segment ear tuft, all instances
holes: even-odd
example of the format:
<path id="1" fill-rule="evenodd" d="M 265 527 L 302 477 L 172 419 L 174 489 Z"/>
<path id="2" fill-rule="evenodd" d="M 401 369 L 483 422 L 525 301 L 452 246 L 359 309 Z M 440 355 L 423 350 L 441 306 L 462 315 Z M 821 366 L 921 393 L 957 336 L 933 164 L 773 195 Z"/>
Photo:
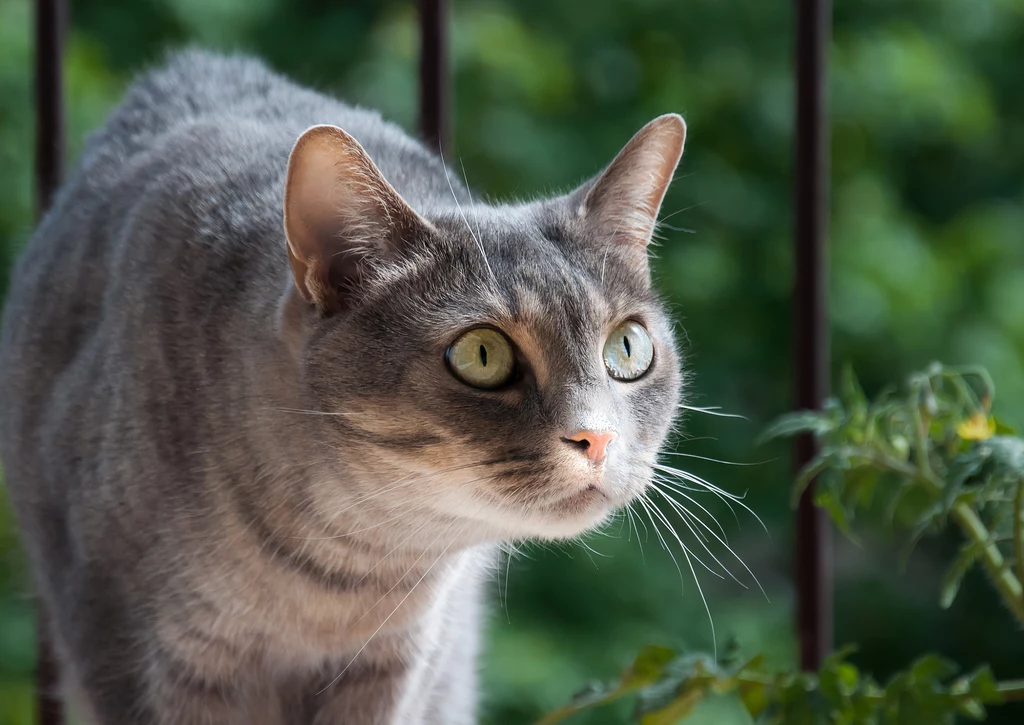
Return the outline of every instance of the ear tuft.
<path id="1" fill-rule="evenodd" d="M 346 293 L 356 285 L 366 265 L 393 259 L 402 252 L 413 238 L 430 230 L 432 226 L 410 207 L 384 177 L 358 141 L 341 129 L 330 125 L 311 127 L 299 137 L 290 155 L 284 194 L 284 223 L 289 257 L 297 290 L 303 299 L 326 312 L 335 312 L 344 306 Z"/>
<path id="2" fill-rule="evenodd" d="M 588 232 L 596 239 L 646 246 L 651 240 L 661 205 L 682 155 L 686 133 L 685 121 L 677 114 L 667 114 L 650 121 L 632 138 L 600 176 L 590 185 L 582 202 L 578 208 L 578 213 Z"/>

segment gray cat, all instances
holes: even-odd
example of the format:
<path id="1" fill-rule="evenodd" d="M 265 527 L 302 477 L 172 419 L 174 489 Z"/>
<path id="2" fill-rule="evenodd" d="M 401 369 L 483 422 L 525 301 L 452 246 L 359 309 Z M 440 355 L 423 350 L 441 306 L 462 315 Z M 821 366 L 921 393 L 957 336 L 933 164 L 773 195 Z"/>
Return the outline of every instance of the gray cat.
<path id="1" fill-rule="evenodd" d="M 482 588 L 500 543 L 524 538 L 565 539 L 597 526 L 644 490 L 678 404 L 682 381 L 670 321 L 651 286 L 646 250 L 665 191 L 682 153 L 686 126 L 678 115 L 665 115 L 644 126 L 600 176 L 562 198 L 516 205 L 482 205 L 448 175 L 440 159 L 378 116 L 298 87 L 252 60 L 189 51 L 140 79 L 97 133 L 15 268 L 0 339 L 0 454 L 41 600 L 48 616 L 71 699 L 87 721 L 99 724 L 360 725 L 473 723 Z"/>

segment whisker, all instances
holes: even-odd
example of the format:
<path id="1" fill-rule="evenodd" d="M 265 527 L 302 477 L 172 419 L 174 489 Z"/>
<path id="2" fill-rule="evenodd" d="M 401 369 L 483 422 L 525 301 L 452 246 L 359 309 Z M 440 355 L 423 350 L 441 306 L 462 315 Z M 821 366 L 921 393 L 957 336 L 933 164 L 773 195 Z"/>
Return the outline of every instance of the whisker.
<path id="1" fill-rule="evenodd" d="M 684 547 L 683 552 L 702 601 L 709 620 L 713 643 L 713 651 L 715 660 L 717 661 L 717 637 L 712 614 L 706 597 L 704 593 L 690 558 L 690 554 Z"/>
<path id="2" fill-rule="evenodd" d="M 684 404 L 678 404 L 678 407 L 685 410 L 701 413 L 717 417 L 732 418 L 749 421 L 748 417 L 738 414 L 734 414 L 722 412 L 720 406 L 701 407 L 697 406 L 692 406 Z"/>
<path id="3" fill-rule="evenodd" d="M 638 523 L 644 526 L 645 534 L 645 540 L 649 541 L 649 531 L 647 528 L 646 524 L 641 517 L 637 514 L 636 518 Z M 639 529 L 637 529 L 637 535 L 639 540 Z M 631 505 L 627 508 L 631 509 Z"/>
<path id="4" fill-rule="evenodd" d="M 462 170 L 464 182 L 467 194 L 469 197 L 471 205 L 474 204 L 473 197 L 462 157 L 460 155 L 459 158 L 460 166 Z M 480 229 L 478 223 L 476 230 L 478 237 L 480 236 Z"/>
<path id="5" fill-rule="evenodd" d="M 674 500 L 661 490 L 656 489 L 662 497 L 679 515 L 684 524 L 698 539 L 701 545 L 712 559 L 720 566 L 725 573 L 744 589 L 750 588 L 737 578 L 726 565 L 718 559 L 708 546 L 708 540 L 706 536 L 701 534 L 691 525 L 690 520 L 694 520 L 706 526 L 703 521 L 696 517 L 693 513 L 688 511 L 679 502 Z"/>
<path id="6" fill-rule="evenodd" d="M 702 456 L 696 454 L 679 452 L 665 452 L 665 455 L 677 456 L 697 459 L 726 465 L 737 466 L 756 466 L 763 465 L 770 461 L 754 462 L 733 462 Z"/>
<path id="7" fill-rule="evenodd" d="M 764 588 L 761 584 L 758 578 L 739 555 L 730 547 L 726 540 L 721 538 L 702 520 L 691 513 L 695 521 L 705 527 L 709 532 L 743 567 L 755 582 L 765 599 L 770 602 L 770 600 Z"/>
<path id="8" fill-rule="evenodd" d="M 653 480 L 670 487 L 672 491 L 682 496 L 688 501 L 699 508 L 711 518 L 715 523 L 724 537 L 728 537 L 724 528 L 714 515 L 698 501 L 694 498 L 688 495 L 685 491 L 704 491 L 689 487 L 660 475 L 656 473 Z M 728 500 L 723 499 L 724 503 L 729 507 L 738 524 L 738 519 Z"/>
<path id="9" fill-rule="evenodd" d="M 323 411 L 302 409 L 274 407 L 266 407 L 262 410 L 267 410 L 292 414 L 296 414 L 318 416 L 344 417 L 349 416 L 364 415 L 364 413 L 352 411 L 353 412 L 337 411 Z"/>
<path id="10" fill-rule="evenodd" d="M 452 196 L 458 210 L 471 236 L 474 240 L 480 252 L 485 265 L 493 281 L 497 284 L 497 280 L 491 268 L 481 241 L 474 231 L 467 218 L 455 193 L 453 185 L 450 178 L 447 166 L 444 160 L 443 153 L 439 147 L 439 154 L 442 165 Z"/>
<path id="11" fill-rule="evenodd" d="M 611 556 L 597 551 L 590 546 L 581 538 L 575 542 L 584 548 L 588 552 L 603 558 L 612 558 Z M 597 568 L 596 563 L 595 564 L 595 568 Z"/>
<path id="12" fill-rule="evenodd" d="M 411 472 L 406 476 L 401 478 L 382 488 L 364 494 L 348 502 L 349 505 L 334 513 L 332 518 L 336 518 L 346 511 L 384 494 L 429 478 L 462 470 L 508 462 L 506 459 L 473 462 L 469 464 L 462 464 L 437 471 L 421 474 Z"/>
<path id="13" fill-rule="evenodd" d="M 709 490 L 722 496 L 742 507 L 755 518 L 769 536 L 771 534 L 762 520 L 750 507 L 743 502 L 743 498 L 727 492 L 702 478 L 694 474 L 671 467 L 655 463 L 653 467 L 663 472 L 682 477 L 693 483 L 704 486 Z"/>
<path id="14" fill-rule="evenodd" d="M 672 526 L 665 514 L 652 502 L 654 512 L 666 526 L 669 532 L 675 539 L 685 553 L 687 549 L 681 538 Z M 693 552 L 689 552 L 700 564 L 712 574 L 718 578 L 725 579 L 722 575 L 708 565 L 699 557 Z"/>
<path id="15" fill-rule="evenodd" d="M 413 562 L 402 576 L 396 581 L 392 587 L 388 590 L 355 621 L 348 627 L 350 629 L 362 621 L 366 617 L 399 586 L 404 579 L 414 570 L 416 566 L 430 550 L 440 539 L 444 532 L 442 530 L 431 542 L 429 546 L 425 548 Z"/>
<path id="16" fill-rule="evenodd" d="M 636 500 L 641 504 L 651 522 L 652 526 L 659 541 L 672 560 L 676 568 L 679 575 L 681 588 L 685 591 L 685 586 L 683 580 L 681 569 L 675 557 L 661 533 L 651 512 L 651 507 L 654 504 L 650 504 L 646 494 L 641 494 Z"/>
<path id="17" fill-rule="evenodd" d="M 316 694 L 318 695 L 329 689 L 340 680 L 360 655 L 391 618 L 401 607 L 417 588 L 452 545 L 454 538 L 441 552 L 417 581 L 406 595 L 399 602 L 397 606 L 392 610 L 350 660 L 343 670 L 326 686 Z"/>
<path id="18" fill-rule="evenodd" d="M 515 544 L 510 542 L 511 552 L 507 553 L 506 558 L 506 570 L 504 584 L 504 609 L 506 613 L 507 622 L 511 625 L 510 615 L 508 607 L 509 577 L 512 558 L 515 552 Z M 500 580 L 499 578 L 499 599 L 500 597 Z"/>
<path id="19" fill-rule="evenodd" d="M 389 551 L 375 564 L 366 571 L 360 579 L 356 582 L 356 586 L 362 583 L 376 568 L 416 535 L 431 523 L 428 519 L 427 521 L 412 530 L 405 538 Z"/>

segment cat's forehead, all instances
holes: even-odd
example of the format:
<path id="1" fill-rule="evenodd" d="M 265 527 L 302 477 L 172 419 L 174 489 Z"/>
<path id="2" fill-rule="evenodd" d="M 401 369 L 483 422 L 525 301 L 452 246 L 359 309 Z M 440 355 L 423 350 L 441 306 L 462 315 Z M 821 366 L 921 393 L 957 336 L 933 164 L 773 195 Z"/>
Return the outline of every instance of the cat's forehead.
<path id="1" fill-rule="evenodd" d="M 635 264 L 644 252 L 624 253 L 610 243 L 601 245 L 600 240 L 580 238 L 571 218 L 545 207 L 524 206 L 491 208 L 448 216 L 438 225 L 465 265 L 469 265 L 476 276 L 485 275 L 491 284 L 481 286 L 499 296 L 519 314 L 529 314 L 531 310 L 548 312 L 560 309 L 566 317 L 605 319 L 628 315 L 632 309 L 656 306 L 646 266 Z"/>

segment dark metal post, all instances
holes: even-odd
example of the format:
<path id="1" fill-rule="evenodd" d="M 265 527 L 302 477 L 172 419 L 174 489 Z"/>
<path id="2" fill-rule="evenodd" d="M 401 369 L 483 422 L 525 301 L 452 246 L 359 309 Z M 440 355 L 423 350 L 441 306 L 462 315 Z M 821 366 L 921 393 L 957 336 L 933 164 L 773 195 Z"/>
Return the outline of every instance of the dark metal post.
<path id="1" fill-rule="evenodd" d="M 419 74 L 420 84 L 420 127 L 422 138 L 430 148 L 444 150 L 448 141 L 448 107 L 449 93 L 447 11 L 445 0 L 420 0 L 420 24 L 421 50 Z"/>
<path id="2" fill-rule="evenodd" d="M 41 217 L 50 204 L 53 194 L 60 184 L 63 168 L 64 146 L 63 73 L 63 44 L 66 21 L 66 6 L 64 0 L 37 0 L 35 20 L 35 67 L 36 141 L 35 152 L 36 202 L 37 214 Z"/>
<path id="3" fill-rule="evenodd" d="M 35 162 L 35 193 L 37 218 L 42 218 L 51 203 L 62 178 L 64 157 L 63 56 L 64 37 L 66 26 L 66 0 L 35 0 L 35 97 L 36 119 Z M 59 695 L 59 673 L 47 635 L 48 624 L 42 608 L 37 609 L 37 656 L 36 675 L 37 721 L 39 725 L 60 725 L 64 721 L 62 704 Z"/>
<path id="4" fill-rule="evenodd" d="M 800 409 L 821 408 L 829 388 L 829 342 L 827 312 L 827 262 L 826 243 L 829 201 L 829 132 L 827 108 L 827 55 L 830 36 L 831 12 L 830 0 L 796 0 L 796 111 L 795 134 L 795 276 L 793 296 L 793 311 L 795 408 Z M 796 521 L 796 549 L 797 622 L 802 668 L 817 669 L 833 644 L 833 590 L 831 530 L 823 513 L 813 505 L 813 483 L 799 502 Z M 807 435 L 796 440 L 795 463 L 800 468 L 815 454 L 814 441 Z"/>

